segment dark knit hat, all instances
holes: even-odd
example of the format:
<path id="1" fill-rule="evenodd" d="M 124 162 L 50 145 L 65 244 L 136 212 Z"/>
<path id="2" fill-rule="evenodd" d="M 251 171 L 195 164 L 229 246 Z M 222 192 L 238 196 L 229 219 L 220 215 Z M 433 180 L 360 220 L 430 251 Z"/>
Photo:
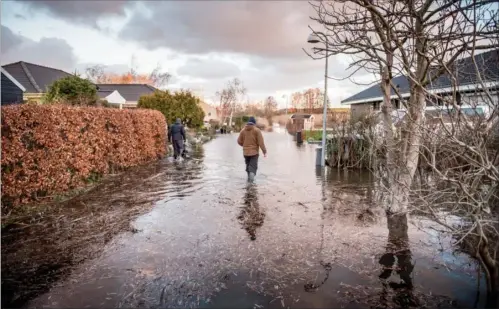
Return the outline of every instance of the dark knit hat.
<path id="1" fill-rule="evenodd" d="M 250 116 L 247 124 L 250 125 L 255 125 L 256 123 L 256 121 L 255 117 L 251 116 L 251 118 Z"/>

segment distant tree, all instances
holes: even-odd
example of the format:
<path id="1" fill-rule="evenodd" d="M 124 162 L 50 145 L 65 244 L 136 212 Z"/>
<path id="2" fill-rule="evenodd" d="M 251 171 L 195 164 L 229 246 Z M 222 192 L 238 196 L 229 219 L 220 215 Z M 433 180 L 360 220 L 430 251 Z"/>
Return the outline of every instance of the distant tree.
<path id="1" fill-rule="evenodd" d="M 247 103 L 243 112 L 244 115 L 251 115 L 255 116 L 264 117 L 265 115 L 265 113 L 262 104 L 256 103 Z"/>
<path id="2" fill-rule="evenodd" d="M 296 92 L 291 95 L 291 104 L 293 108 L 298 109 L 302 109 L 310 112 L 315 109 L 322 107 L 323 103 L 323 91 L 318 88 L 311 88 L 305 90 L 301 92 Z"/>
<path id="3" fill-rule="evenodd" d="M 306 99 L 306 108 L 310 110 L 311 111 L 318 108 L 322 107 L 323 103 L 323 92 L 318 88 L 311 88 L 304 91 L 304 95 Z"/>
<path id="4" fill-rule="evenodd" d="M 227 117 L 229 117 L 229 124 L 232 125 L 232 120 L 233 114 L 242 108 L 240 103 L 241 101 L 241 97 L 245 95 L 247 90 L 240 79 L 234 78 L 228 82 L 225 88 L 217 92 L 216 96 L 219 101 L 219 107 L 218 109 L 220 112 L 222 120 L 222 123 L 225 123 Z"/>
<path id="5" fill-rule="evenodd" d="M 295 109 L 299 109 L 303 108 L 303 94 L 300 92 L 296 92 L 291 95 L 291 106 Z"/>
<path id="6" fill-rule="evenodd" d="M 106 67 L 102 65 L 96 65 L 89 67 L 85 70 L 88 79 L 95 83 L 108 84 L 112 83 L 121 84 L 148 84 L 159 88 L 167 85 L 171 77 L 171 74 L 167 72 L 163 72 L 161 66 L 158 64 L 154 70 L 147 74 L 138 74 L 136 68 L 132 67 L 128 72 L 121 74 L 106 72 Z"/>
<path id="7" fill-rule="evenodd" d="M 272 119 L 277 109 L 277 104 L 278 106 L 276 99 L 272 96 L 270 96 L 266 98 L 264 102 L 264 110 L 265 116 L 267 119 L 269 123 L 269 125 L 272 125 Z"/>
<path id="8" fill-rule="evenodd" d="M 98 100 L 97 91 L 96 86 L 88 80 L 80 78 L 79 76 L 71 75 L 55 81 L 49 88 L 47 92 L 44 96 L 44 102 L 49 104 L 56 103 L 87 106 L 96 105 Z"/>
<path id="9" fill-rule="evenodd" d="M 184 123 L 189 127 L 198 128 L 203 125 L 204 113 L 200 105 L 200 100 L 189 91 L 182 90 L 174 93 L 173 94 L 168 91 L 157 91 L 150 95 L 140 96 L 138 103 L 138 107 L 141 108 L 154 109 L 160 111 L 165 117 L 168 123 L 169 124 L 173 124 L 177 118 L 181 118 Z"/>

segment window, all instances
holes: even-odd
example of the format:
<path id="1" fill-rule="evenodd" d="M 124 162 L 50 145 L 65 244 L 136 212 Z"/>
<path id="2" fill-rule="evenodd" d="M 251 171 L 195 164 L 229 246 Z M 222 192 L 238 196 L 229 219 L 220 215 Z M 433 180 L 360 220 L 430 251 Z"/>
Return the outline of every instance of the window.
<path id="1" fill-rule="evenodd" d="M 208 116 L 211 116 L 211 112 L 210 113 L 209 111 Z"/>
<path id="2" fill-rule="evenodd" d="M 460 106 L 461 106 L 462 102 L 461 101 L 461 95 L 458 91 L 458 93 L 456 93 L 456 104 Z"/>
<path id="3" fill-rule="evenodd" d="M 398 109 L 400 109 L 400 100 L 398 99 L 394 99 L 392 105 L 393 103 L 393 108 Z"/>

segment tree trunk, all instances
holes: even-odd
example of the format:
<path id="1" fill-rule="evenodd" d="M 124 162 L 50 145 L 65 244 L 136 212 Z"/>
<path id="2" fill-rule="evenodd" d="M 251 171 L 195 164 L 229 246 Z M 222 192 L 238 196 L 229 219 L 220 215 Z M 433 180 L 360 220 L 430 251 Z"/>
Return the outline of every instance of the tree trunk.
<path id="1" fill-rule="evenodd" d="M 398 202 L 397 200 L 400 195 L 401 190 L 397 182 L 396 177 L 397 171 L 399 170 L 395 162 L 396 154 L 396 147 L 394 139 L 392 115 L 392 109 L 390 85 L 391 80 L 389 67 L 384 67 L 382 74 L 382 80 L 381 85 L 383 96 L 383 103 L 382 110 L 384 129 L 384 135 L 383 139 L 385 148 L 386 160 L 383 168 L 381 172 L 384 180 L 384 184 L 388 192 L 383 203 L 386 210 L 392 213 L 398 212 Z"/>
<path id="2" fill-rule="evenodd" d="M 406 212 L 409 206 L 409 196 L 412 183 L 418 165 L 421 137 L 426 100 L 425 91 L 423 84 L 427 77 L 428 61 L 425 55 L 426 50 L 425 35 L 422 24 L 423 22 L 419 17 L 416 21 L 416 33 L 417 37 L 415 45 L 417 61 L 415 73 L 408 73 L 411 77 L 410 84 L 411 88 L 408 111 L 405 117 L 404 130 L 402 134 L 400 143 L 401 149 L 390 143 L 389 139 L 393 139 L 393 133 L 392 128 L 388 129 L 388 113 L 385 111 L 385 131 L 392 136 L 387 136 L 387 163 L 389 176 L 388 177 L 390 190 L 388 209 L 392 212 Z M 385 69 L 383 81 L 385 103 L 389 97 L 390 92 L 389 85 L 389 70 Z M 393 162 L 397 159 L 396 166 Z"/>
<path id="3" fill-rule="evenodd" d="M 232 123 L 233 113 L 233 109 L 231 109 L 231 111 L 229 121 L 228 127 L 232 127 Z"/>
<path id="4" fill-rule="evenodd" d="M 423 125 L 423 115 L 425 103 L 424 89 L 418 85 L 413 93 L 410 105 L 409 112 L 406 119 L 406 127 L 405 134 L 402 135 L 402 151 L 399 155 L 400 161 L 395 170 L 391 170 L 393 177 L 390 178 L 390 185 L 391 189 L 389 211 L 398 213 L 401 212 L 406 212 L 409 206 L 409 196 L 412 183 L 418 165 L 421 137 L 421 128 Z"/>

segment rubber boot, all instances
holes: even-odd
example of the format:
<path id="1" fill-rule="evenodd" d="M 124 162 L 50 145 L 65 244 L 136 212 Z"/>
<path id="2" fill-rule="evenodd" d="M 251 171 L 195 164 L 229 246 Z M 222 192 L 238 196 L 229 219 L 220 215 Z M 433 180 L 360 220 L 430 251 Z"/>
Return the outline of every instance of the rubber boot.
<path id="1" fill-rule="evenodd" d="M 253 183 L 255 178 L 255 173 L 251 172 L 249 172 L 248 175 L 248 181 L 251 183 Z"/>

